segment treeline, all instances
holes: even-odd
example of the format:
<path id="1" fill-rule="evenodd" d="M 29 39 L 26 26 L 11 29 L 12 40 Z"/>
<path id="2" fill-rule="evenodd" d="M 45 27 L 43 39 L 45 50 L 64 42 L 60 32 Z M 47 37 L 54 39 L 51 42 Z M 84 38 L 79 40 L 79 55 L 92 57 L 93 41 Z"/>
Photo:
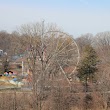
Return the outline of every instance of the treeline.
<path id="1" fill-rule="evenodd" d="M 28 96 L 32 98 L 28 102 L 26 96 L 24 99 L 21 107 L 17 99 L 22 100 L 17 97 L 17 92 L 13 90 L 13 96 L 12 105 L 9 110 L 19 110 L 20 109 L 24 110 L 28 108 L 30 110 L 75 110 L 82 109 L 86 110 L 88 109 L 99 110 L 97 109 L 103 110 L 108 107 L 109 109 L 110 103 L 110 98 L 109 94 L 110 88 L 110 72 L 109 74 L 110 68 L 110 32 L 105 32 L 99 33 L 94 36 L 92 34 L 88 34 L 82 35 L 75 39 L 74 40 L 77 44 L 79 49 L 80 55 L 80 61 L 78 66 L 77 64 L 77 68 L 81 67 L 80 71 L 76 70 L 72 77 L 76 77 L 80 79 L 78 81 L 69 85 L 69 90 L 67 86 L 67 88 L 59 82 L 55 85 L 53 80 L 58 78 L 59 73 L 60 73 L 66 68 L 72 65 L 72 67 L 76 63 L 75 59 L 79 57 L 74 49 L 77 48 L 73 44 L 73 37 L 63 32 L 55 25 L 51 24 L 45 25 L 41 23 L 32 24 L 26 25 L 21 26 L 18 31 L 15 31 L 10 34 L 5 31 L 0 31 L 0 49 L 7 53 L 6 57 L 1 58 L 1 62 L 2 60 L 4 65 L 8 58 L 11 62 L 11 57 L 17 55 L 28 54 L 28 66 L 32 73 L 32 94 Z M 10 105 L 5 103 L 6 99 L 5 95 L 1 97 L 3 101 L 6 106 L 4 106 L 1 102 L 1 108 L 5 110 Z M 69 76 L 65 75 L 66 76 L 65 80 L 69 81 Z M 47 77 L 51 77 L 51 81 L 48 80 Z M 45 85 L 50 86 L 46 88 Z M 72 59 L 75 63 L 71 62 Z M 35 57 L 39 55 L 39 58 Z M 47 31 L 48 33 L 44 35 Z M 20 108 L 18 109 L 18 104 Z M 79 76 L 78 71 L 80 74 Z M 87 64 L 90 63 L 90 65 Z"/>

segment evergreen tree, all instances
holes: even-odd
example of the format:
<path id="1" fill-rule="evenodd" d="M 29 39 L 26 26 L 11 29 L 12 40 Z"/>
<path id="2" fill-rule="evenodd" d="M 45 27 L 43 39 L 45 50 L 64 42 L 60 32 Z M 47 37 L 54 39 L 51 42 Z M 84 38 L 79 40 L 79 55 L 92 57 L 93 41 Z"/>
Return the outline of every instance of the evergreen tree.
<path id="1" fill-rule="evenodd" d="M 88 90 L 88 83 L 91 79 L 92 82 L 95 77 L 95 73 L 97 70 L 97 64 L 99 61 L 97 55 L 95 51 L 91 45 L 87 45 L 84 50 L 84 53 L 81 61 L 79 65 L 77 70 L 78 72 L 78 76 L 81 81 L 84 82 L 86 89 L 86 93 Z"/>

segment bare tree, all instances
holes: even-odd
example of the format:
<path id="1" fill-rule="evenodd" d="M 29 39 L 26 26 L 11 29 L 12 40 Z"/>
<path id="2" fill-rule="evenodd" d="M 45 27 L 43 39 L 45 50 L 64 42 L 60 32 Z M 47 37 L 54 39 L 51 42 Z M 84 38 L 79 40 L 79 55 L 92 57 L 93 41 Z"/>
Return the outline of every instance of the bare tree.
<path id="1" fill-rule="evenodd" d="M 82 53 L 86 45 L 92 45 L 94 41 L 93 40 L 93 35 L 89 33 L 85 34 L 80 36 L 81 37 L 76 38 L 76 41 L 79 47 L 80 53 Z"/>
<path id="2" fill-rule="evenodd" d="M 98 52 L 101 59 L 102 59 L 103 63 L 106 62 L 107 63 L 108 62 L 109 63 L 110 49 L 110 32 L 106 32 L 102 33 L 98 33 L 95 37 L 94 44 L 96 46 L 97 52 Z"/>
<path id="3" fill-rule="evenodd" d="M 4 52 L 8 52 L 10 48 L 10 34 L 9 34 L 5 31 L 1 31 L 0 34 L 0 50 L 1 48 Z"/>
<path id="4" fill-rule="evenodd" d="M 43 105 L 43 101 L 42 101 L 45 88 L 45 87 L 49 87 L 54 80 L 59 80 L 59 78 L 58 78 L 60 74 L 63 74 L 67 82 L 68 83 L 70 84 L 69 78 L 68 77 L 73 71 L 77 63 L 78 53 L 76 45 L 74 42 L 73 38 L 67 34 L 58 30 L 56 27 L 56 26 L 48 25 L 47 27 L 42 23 L 35 23 L 37 24 L 25 25 L 20 28 L 20 30 L 22 38 L 22 42 L 27 42 L 28 49 L 27 50 L 27 57 L 28 67 L 32 74 L 32 86 L 34 105 L 34 109 L 36 109 L 41 110 Z M 69 67 L 72 67 L 71 71 L 69 72 L 64 71 Z"/>

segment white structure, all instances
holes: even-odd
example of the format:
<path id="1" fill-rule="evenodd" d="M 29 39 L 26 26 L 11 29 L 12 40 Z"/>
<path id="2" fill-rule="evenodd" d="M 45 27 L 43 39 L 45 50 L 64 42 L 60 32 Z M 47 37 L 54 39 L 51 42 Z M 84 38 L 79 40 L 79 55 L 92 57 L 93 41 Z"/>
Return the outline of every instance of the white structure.
<path id="1" fill-rule="evenodd" d="M 0 56 L 3 55 L 3 50 L 0 49 Z"/>

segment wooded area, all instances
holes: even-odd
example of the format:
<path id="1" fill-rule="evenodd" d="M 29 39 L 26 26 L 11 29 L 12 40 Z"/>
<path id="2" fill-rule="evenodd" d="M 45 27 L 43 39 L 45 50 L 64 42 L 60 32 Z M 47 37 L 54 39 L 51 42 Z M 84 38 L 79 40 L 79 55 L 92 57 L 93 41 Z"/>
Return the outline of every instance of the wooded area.
<path id="1" fill-rule="evenodd" d="M 35 24 L 29 24 L 21 26 L 18 31 L 14 31 L 11 33 L 4 31 L 0 31 L 0 49 L 3 50 L 4 54 L 0 56 L 0 73 L 2 74 L 7 71 L 11 69 L 10 64 L 15 60 L 13 60 L 15 56 L 21 56 L 26 59 L 26 64 L 30 71 L 32 76 L 32 80 L 30 83 L 32 90 L 31 91 L 15 90 L 17 89 L 11 90 L 3 90 L 0 94 L 0 110 L 109 110 L 110 108 L 110 67 L 110 32 L 103 32 L 99 33 L 94 36 L 90 33 L 86 34 L 74 39 L 74 36 L 69 35 L 69 34 L 64 32 L 55 25 L 51 24 L 45 25 L 42 23 L 37 23 Z"/>

